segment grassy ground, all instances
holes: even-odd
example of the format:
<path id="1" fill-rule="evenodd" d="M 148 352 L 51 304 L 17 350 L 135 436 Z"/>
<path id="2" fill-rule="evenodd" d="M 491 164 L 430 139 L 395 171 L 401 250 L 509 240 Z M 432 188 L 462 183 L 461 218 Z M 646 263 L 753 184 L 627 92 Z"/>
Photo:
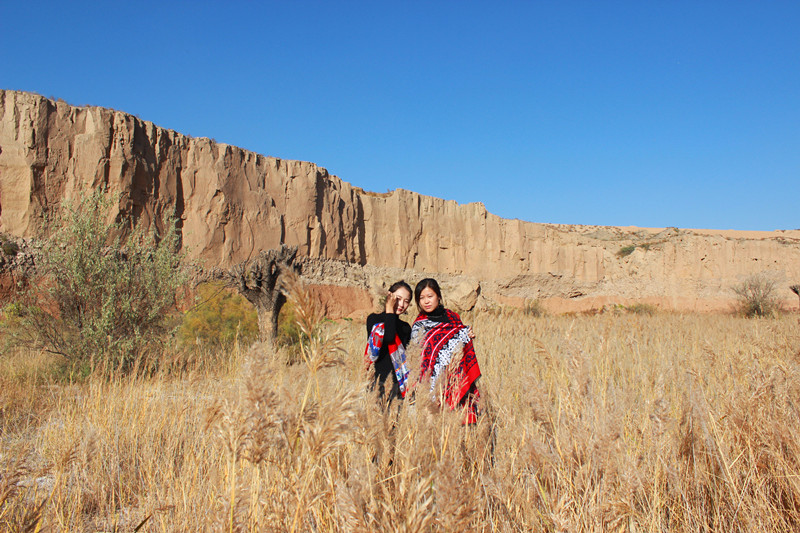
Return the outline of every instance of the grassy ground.
<path id="1" fill-rule="evenodd" d="M 51 531 L 193 531 L 794 531 L 800 528 L 800 342 L 797 316 L 750 320 L 729 316 L 660 314 L 613 314 L 573 317 L 535 317 L 519 312 L 483 313 L 462 317 L 475 328 L 485 414 L 477 427 L 462 428 L 455 413 L 440 412 L 421 388 L 414 403 L 385 415 L 366 391 L 362 360 L 364 336 L 362 323 L 321 324 L 302 364 L 285 365 L 289 354 L 260 347 L 178 357 L 157 375 L 66 384 L 48 374 L 49 358 L 30 352 L 7 353 L 0 358 L 0 530 L 23 530 L 25 524 Z"/>

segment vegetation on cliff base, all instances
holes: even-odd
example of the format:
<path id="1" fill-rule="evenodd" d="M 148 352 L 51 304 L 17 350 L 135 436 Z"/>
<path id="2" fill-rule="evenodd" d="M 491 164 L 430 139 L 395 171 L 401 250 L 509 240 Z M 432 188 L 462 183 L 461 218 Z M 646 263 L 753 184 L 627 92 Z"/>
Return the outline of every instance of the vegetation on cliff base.
<path id="1" fill-rule="evenodd" d="M 738 309 L 741 314 L 748 317 L 761 317 L 774 315 L 780 308 L 780 304 L 776 294 L 776 282 L 763 275 L 752 275 L 731 290 L 736 294 L 738 302 Z"/>
<path id="2" fill-rule="evenodd" d="M 210 346 L 218 348 L 230 348 L 237 340 L 244 344 L 249 344 L 258 338 L 258 324 L 256 310 L 241 295 L 226 288 L 222 282 L 203 283 L 197 287 L 197 304 L 185 313 L 180 330 L 180 337 L 184 344 L 200 346 Z"/>
<path id="3" fill-rule="evenodd" d="M 37 279 L 33 281 L 23 300 L 15 305 L 11 314 L 11 333 L 15 341 L 40 348 L 64 357 L 72 369 L 87 372 L 90 367 L 103 367 L 109 370 L 125 369 L 143 352 L 161 349 L 160 341 L 173 325 L 177 291 L 187 279 L 181 266 L 182 256 L 174 219 L 163 219 L 161 232 L 149 231 L 127 219 L 108 223 L 107 218 L 115 198 L 99 190 L 77 203 L 65 203 L 56 218 L 48 227 L 52 230 L 36 254 Z"/>

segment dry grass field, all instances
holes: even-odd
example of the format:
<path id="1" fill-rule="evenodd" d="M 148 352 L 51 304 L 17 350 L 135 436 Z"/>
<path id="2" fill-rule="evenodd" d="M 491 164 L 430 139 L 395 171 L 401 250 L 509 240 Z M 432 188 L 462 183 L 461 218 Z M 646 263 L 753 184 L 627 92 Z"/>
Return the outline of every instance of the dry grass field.
<path id="1" fill-rule="evenodd" d="M 797 531 L 800 527 L 800 340 L 797 315 L 766 319 L 658 313 L 531 317 L 520 311 L 470 313 L 462 318 L 475 329 L 485 413 L 477 427 L 460 427 L 457 414 L 439 411 L 424 387 L 418 389 L 415 403 L 384 415 L 366 389 L 363 361 L 364 324 L 320 322 L 311 314 L 304 318 L 314 334 L 299 364 L 285 365 L 288 353 L 259 346 L 216 353 L 170 354 L 157 373 L 68 384 L 47 376 L 48 357 L 20 350 L 0 357 L 0 529 L 4 531 L 483 531 Z"/>

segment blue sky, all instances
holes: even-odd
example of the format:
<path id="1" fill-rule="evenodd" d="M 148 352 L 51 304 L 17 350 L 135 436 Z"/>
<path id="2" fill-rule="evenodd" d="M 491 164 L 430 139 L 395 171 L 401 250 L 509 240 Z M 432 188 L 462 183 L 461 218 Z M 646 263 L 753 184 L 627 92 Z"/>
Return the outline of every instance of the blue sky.
<path id="1" fill-rule="evenodd" d="M 764 230 L 800 228 L 800 2 L 677 1 L 403 2 L 171 2 L 149 3 L 0 1 L 0 87 L 35 92 L 71 102 L 115 108 L 192 136 L 204 136 L 276 157 L 313 161 L 351 184 L 381 193 L 399 187 L 464 203 L 482 201 L 491 212 L 504 217 L 551 223 Z"/>

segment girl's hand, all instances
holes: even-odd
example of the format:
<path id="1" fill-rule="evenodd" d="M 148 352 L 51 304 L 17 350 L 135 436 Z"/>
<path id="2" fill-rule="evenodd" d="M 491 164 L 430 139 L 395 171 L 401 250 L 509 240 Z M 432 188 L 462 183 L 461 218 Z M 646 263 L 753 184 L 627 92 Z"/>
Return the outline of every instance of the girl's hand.
<path id="1" fill-rule="evenodd" d="M 470 339 L 474 339 L 475 338 L 475 334 L 473 331 L 472 326 L 469 326 L 468 335 Z"/>
<path id="2" fill-rule="evenodd" d="M 390 293 L 386 300 L 385 308 L 385 312 L 388 313 L 397 314 L 397 310 L 399 302 L 399 296 L 394 294 Z"/>

